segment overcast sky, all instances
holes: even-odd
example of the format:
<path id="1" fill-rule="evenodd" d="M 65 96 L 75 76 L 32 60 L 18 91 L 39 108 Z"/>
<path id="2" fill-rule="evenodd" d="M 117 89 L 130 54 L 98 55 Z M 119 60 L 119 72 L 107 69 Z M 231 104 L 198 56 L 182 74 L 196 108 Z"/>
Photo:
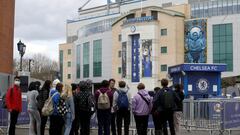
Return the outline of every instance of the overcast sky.
<path id="1" fill-rule="evenodd" d="M 24 56 L 25 57 L 31 57 L 32 54 L 37 53 L 42 53 L 46 55 L 55 60 L 58 60 L 58 44 L 65 43 L 66 37 L 65 38 L 66 30 L 66 20 L 78 17 L 77 16 L 77 12 L 79 7 L 84 4 L 88 0 L 16 0 L 15 7 L 15 18 L 14 47 L 14 57 L 20 57 L 16 48 L 17 46 L 17 42 L 21 39 L 24 44 L 28 47 Z M 107 0 L 93 0 L 84 8 L 92 7 L 105 4 Z"/>

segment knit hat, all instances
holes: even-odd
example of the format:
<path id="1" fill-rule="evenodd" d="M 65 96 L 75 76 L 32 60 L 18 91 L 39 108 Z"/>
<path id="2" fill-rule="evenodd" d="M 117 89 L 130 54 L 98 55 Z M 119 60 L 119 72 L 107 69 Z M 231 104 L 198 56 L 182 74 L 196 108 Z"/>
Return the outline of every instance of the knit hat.
<path id="1" fill-rule="evenodd" d="M 52 84 L 53 86 L 54 89 L 59 82 L 60 84 L 60 80 L 59 79 L 55 79 Z"/>

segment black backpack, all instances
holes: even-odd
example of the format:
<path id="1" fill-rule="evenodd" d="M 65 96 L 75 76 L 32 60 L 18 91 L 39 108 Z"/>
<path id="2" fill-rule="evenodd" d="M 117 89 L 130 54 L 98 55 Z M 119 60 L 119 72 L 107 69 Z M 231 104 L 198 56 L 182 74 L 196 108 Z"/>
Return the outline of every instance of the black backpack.
<path id="1" fill-rule="evenodd" d="M 77 100 L 78 104 L 79 109 L 78 107 L 78 109 L 84 111 L 94 112 L 95 110 L 95 104 L 93 96 L 89 93 L 87 92 L 80 92 L 77 96 L 78 102 Z"/>
<path id="2" fill-rule="evenodd" d="M 173 91 L 165 89 L 163 89 L 163 108 L 166 109 L 174 109 L 175 105 L 174 97 L 173 92 Z"/>

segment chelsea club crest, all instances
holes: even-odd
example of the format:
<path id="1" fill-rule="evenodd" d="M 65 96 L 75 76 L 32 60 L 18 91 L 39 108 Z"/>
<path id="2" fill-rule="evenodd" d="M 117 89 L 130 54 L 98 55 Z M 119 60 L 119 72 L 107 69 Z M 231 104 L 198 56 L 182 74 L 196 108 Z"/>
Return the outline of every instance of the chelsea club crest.
<path id="1" fill-rule="evenodd" d="M 207 91 L 209 87 L 209 83 L 208 80 L 204 79 L 202 79 L 202 78 L 198 80 L 196 85 L 197 89 L 199 89 L 200 92 L 206 92 Z"/>

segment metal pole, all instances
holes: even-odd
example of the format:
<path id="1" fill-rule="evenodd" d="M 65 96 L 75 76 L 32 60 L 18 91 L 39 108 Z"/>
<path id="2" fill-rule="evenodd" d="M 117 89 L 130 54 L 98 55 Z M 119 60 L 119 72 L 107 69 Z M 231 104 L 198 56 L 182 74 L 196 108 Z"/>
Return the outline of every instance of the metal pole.
<path id="1" fill-rule="evenodd" d="M 20 71 L 22 71 L 22 56 L 21 54 L 20 61 Z"/>
<path id="2" fill-rule="evenodd" d="M 29 61 L 29 72 L 31 72 L 31 58 Z"/>

